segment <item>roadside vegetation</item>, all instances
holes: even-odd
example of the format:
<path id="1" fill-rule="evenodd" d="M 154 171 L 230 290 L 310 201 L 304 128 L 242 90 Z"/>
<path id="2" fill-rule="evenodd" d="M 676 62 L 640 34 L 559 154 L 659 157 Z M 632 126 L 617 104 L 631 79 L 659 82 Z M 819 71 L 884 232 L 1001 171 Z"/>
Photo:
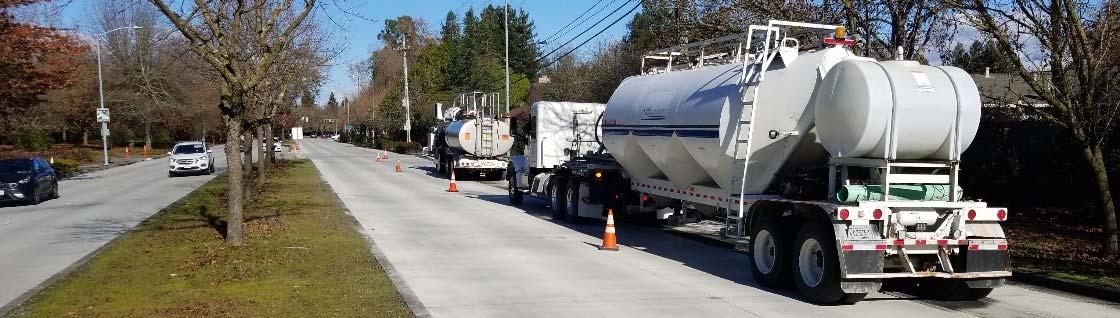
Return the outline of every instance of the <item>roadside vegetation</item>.
<path id="1" fill-rule="evenodd" d="M 411 313 L 380 266 L 374 259 L 364 238 L 356 232 L 346 211 L 309 161 L 280 161 L 266 186 L 246 206 L 245 235 L 250 239 L 245 246 L 231 247 L 224 243 L 226 176 L 220 176 L 140 225 L 132 232 L 109 244 L 105 250 L 68 276 L 40 292 L 11 314 L 15 317 L 335 317 L 410 317 Z"/>

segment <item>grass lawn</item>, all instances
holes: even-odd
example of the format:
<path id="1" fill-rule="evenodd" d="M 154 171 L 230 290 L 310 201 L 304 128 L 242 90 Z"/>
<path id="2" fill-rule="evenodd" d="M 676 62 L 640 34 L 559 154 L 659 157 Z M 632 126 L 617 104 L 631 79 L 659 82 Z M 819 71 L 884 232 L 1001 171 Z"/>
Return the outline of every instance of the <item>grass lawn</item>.
<path id="1" fill-rule="evenodd" d="M 1101 232 L 1097 226 L 1065 226 L 1052 224 L 1020 224 L 1012 223 L 1005 226 L 1011 247 L 1011 263 L 1013 272 L 1042 275 L 1057 279 L 1116 289 L 1120 289 L 1120 256 L 1102 257 L 1097 254 L 1100 248 Z"/>
<path id="2" fill-rule="evenodd" d="M 354 230 L 344 209 L 308 160 L 278 164 L 266 188 L 246 208 L 247 246 L 233 248 L 224 244 L 219 229 L 223 226 L 226 179 L 220 176 L 137 227 L 135 231 L 110 244 L 105 250 L 72 274 L 40 292 L 11 314 L 17 317 L 408 317 L 412 315 L 389 279 L 375 260 L 362 236 Z"/>

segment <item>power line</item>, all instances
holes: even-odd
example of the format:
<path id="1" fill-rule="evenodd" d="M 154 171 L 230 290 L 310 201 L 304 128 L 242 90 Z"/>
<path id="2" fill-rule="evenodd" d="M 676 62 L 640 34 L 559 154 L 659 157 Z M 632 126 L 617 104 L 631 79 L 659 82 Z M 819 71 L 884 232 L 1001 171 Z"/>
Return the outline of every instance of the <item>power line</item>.
<path id="1" fill-rule="evenodd" d="M 613 15 L 617 12 L 622 9 L 628 4 L 635 1 L 630 0 L 618 7 L 582 32 L 578 34 L 566 42 L 558 46 L 550 52 L 543 55 L 536 61 L 538 62 L 542 61 L 552 54 L 562 49 L 569 44 L 585 34 Z M 621 17 L 629 16 L 629 13 L 622 15 L 619 19 L 614 22 L 611 26 L 621 20 Z M 638 6 L 636 6 L 629 12 L 632 12 L 637 9 Z M 639 7 L 641 3 L 639 0 Z M 601 30 L 600 34 L 603 32 Z"/>
<path id="2" fill-rule="evenodd" d="M 543 42 L 547 43 L 557 36 L 556 35 L 565 30 L 574 23 L 579 20 L 585 15 L 593 9 L 597 7 L 604 0 L 599 0 L 594 4 L 579 15 L 560 29 L 559 29 L 552 34 L 547 37 Z"/>
<path id="3" fill-rule="evenodd" d="M 601 12 L 612 5 L 616 2 L 616 0 L 612 0 L 608 3 L 602 7 L 591 15 L 587 17 L 582 21 L 578 22 L 578 24 L 582 24 L 586 22 L 592 18 L 596 16 Z M 569 29 L 558 36 L 557 39 L 562 38 L 568 34 L 575 29 L 574 27 L 571 29 Z M 609 13 L 604 19 L 611 15 Z M 625 4 L 622 5 L 625 6 Z"/>
<path id="4" fill-rule="evenodd" d="M 638 1 L 638 3 L 627 12 L 619 17 L 599 31 L 576 46 L 556 58 L 547 64 L 541 66 L 542 69 L 553 65 L 577 50 L 615 25 L 638 9 L 641 5 L 643 1 Z M 515 81 L 511 81 L 511 85 L 528 79 L 528 75 L 517 74 L 522 76 Z M 536 61 L 540 62 L 547 58 L 547 54 Z M 590 28 L 584 32 L 590 31 Z M 623 7 L 619 7 L 620 10 Z"/>

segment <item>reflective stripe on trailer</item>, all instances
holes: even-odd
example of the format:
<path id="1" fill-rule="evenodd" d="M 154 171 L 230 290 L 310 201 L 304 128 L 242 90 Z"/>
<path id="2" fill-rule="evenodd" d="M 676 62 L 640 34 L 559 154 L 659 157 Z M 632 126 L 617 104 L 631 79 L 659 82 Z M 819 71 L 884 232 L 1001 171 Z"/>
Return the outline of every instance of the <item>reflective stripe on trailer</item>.
<path id="1" fill-rule="evenodd" d="M 1006 240 L 970 240 L 968 247 L 969 250 L 1008 250 L 1008 245 Z"/>
<path id="2" fill-rule="evenodd" d="M 843 252 L 860 251 L 886 251 L 889 246 L 888 241 L 884 240 L 848 240 L 846 241 L 841 241 L 840 248 Z"/>
<path id="3" fill-rule="evenodd" d="M 968 240 L 958 240 L 940 239 L 934 240 L 912 239 L 897 239 L 893 241 L 893 246 L 901 246 L 908 247 L 912 246 L 921 247 L 930 245 L 945 246 L 968 245 Z"/>

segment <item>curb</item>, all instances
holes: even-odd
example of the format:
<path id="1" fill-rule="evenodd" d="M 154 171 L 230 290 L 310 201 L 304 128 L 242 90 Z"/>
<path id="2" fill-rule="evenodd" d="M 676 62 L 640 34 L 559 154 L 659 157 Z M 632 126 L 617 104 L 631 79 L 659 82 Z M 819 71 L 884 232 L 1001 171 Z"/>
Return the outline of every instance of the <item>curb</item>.
<path id="1" fill-rule="evenodd" d="M 1014 272 L 1009 280 L 1064 292 L 1076 295 L 1094 298 L 1112 302 L 1120 302 L 1120 290 L 1112 288 L 1090 285 L 1054 278 L 1042 274 Z"/>
<path id="2" fill-rule="evenodd" d="M 1021 272 L 1013 272 L 1013 275 L 1007 278 L 1010 281 L 1026 284 L 1080 296 L 1092 298 L 1107 301 L 1120 303 L 1120 289 L 1090 285 L 1054 278 L 1041 274 Z M 664 230 L 673 235 L 698 241 L 709 245 L 722 246 L 733 248 L 737 251 L 747 253 L 747 251 L 738 249 L 736 244 L 708 236 L 676 230 L 667 226 L 659 226 Z"/>

